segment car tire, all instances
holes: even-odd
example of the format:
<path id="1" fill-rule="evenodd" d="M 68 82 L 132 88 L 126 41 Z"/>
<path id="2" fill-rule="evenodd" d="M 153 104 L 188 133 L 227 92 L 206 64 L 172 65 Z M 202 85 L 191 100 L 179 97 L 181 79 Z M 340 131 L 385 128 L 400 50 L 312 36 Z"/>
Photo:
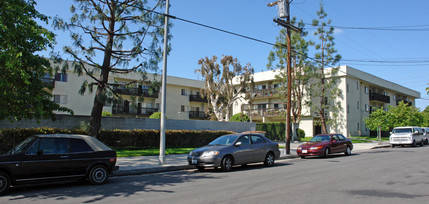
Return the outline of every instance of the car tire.
<path id="1" fill-rule="evenodd" d="M 93 167 L 92 167 L 88 176 L 88 179 L 92 185 L 98 185 L 106 183 L 108 180 L 109 173 L 106 167 L 102 165 L 97 165 Z"/>
<path id="2" fill-rule="evenodd" d="M 224 172 L 230 171 L 232 170 L 233 162 L 233 158 L 230 156 L 226 156 L 222 159 L 221 166 L 222 171 L 226 171 Z"/>
<path id="3" fill-rule="evenodd" d="M 395 144 L 391 144 L 391 148 L 395 148 L 396 145 Z"/>
<path id="4" fill-rule="evenodd" d="M 268 152 L 270 153 L 267 153 L 266 158 L 265 156 L 264 164 L 266 167 L 270 167 L 274 165 L 275 159 L 275 157 L 273 153 L 272 152 Z"/>
<path id="5" fill-rule="evenodd" d="M 420 146 L 424 146 L 424 141 L 423 138 L 420 142 Z"/>
<path id="6" fill-rule="evenodd" d="M 416 147 L 416 141 L 414 139 L 411 146 L 413 147 Z"/>
<path id="7" fill-rule="evenodd" d="M 329 156 L 330 150 L 329 148 L 326 148 L 324 152 L 324 155 L 322 155 L 326 158 L 330 157 Z"/>
<path id="8" fill-rule="evenodd" d="M 197 170 L 200 171 L 204 171 L 205 169 L 205 167 L 203 166 L 196 166 Z"/>
<path id="9" fill-rule="evenodd" d="M 350 146 L 347 146 L 345 153 L 346 156 L 350 156 L 351 154 L 351 150 Z"/>
<path id="10" fill-rule="evenodd" d="M 2 195 L 8 192 L 9 189 L 11 184 L 11 179 L 9 175 L 10 174 L 8 174 L 4 172 L 0 172 L 0 195 Z"/>
<path id="11" fill-rule="evenodd" d="M 428 139 L 426 137 L 425 142 L 426 146 L 428 143 Z"/>

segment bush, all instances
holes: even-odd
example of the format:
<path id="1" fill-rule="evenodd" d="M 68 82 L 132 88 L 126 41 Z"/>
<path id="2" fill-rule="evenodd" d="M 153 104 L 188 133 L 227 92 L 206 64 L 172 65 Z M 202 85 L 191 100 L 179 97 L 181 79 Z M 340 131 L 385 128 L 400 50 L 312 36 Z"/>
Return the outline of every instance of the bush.
<path id="1" fill-rule="evenodd" d="M 160 130 L 144 130 L 140 129 L 130 130 L 101 130 L 97 138 L 106 145 L 114 149 L 127 149 L 131 147 L 140 149 L 149 148 L 159 148 Z M 222 135 L 235 133 L 230 131 L 210 131 L 202 130 L 204 131 L 186 130 L 166 130 L 166 147 L 198 147 L 206 145 L 216 138 Z M 0 153 L 5 153 L 24 140 L 31 135 L 42 134 L 53 134 L 57 133 L 62 134 L 87 134 L 82 130 L 77 129 L 71 130 L 66 129 L 50 128 L 16 128 L 12 129 L 0 129 Z"/>
<path id="2" fill-rule="evenodd" d="M 160 119 L 161 117 L 161 112 L 155 112 L 148 118 L 156 119 Z M 167 117 L 166 118 L 167 120 Z"/>
<path id="3" fill-rule="evenodd" d="M 234 114 L 231 118 L 230 121 L 235 122 L 250 122 L 250 118 L 245 114 L 243 113 L 236 113 L 238 114 Z"/>
<path id="4" fill-rule="evenodd" d="M 102 111 L 102 116 L 113 116 L 111 115 L 113 114 L 108 111 Z"/>
<path id="5" fill-rule="evenodd" d="M 256 130 L 258 131 L 262 131 L 266 132 L 265 136 L 271 140 L 276 141 L 284 141 L 285 139 L 285 123 L 283 122 L 275 122 L 271 123 L 257 123 L 256 126 Z"/>
<path id="6" fill-rule="evenodd" d="M 304 138 L 305 136 L 305 131 L 301 129 L 298 129 L 297 134 L 299 139 L 300 138 Z"/>

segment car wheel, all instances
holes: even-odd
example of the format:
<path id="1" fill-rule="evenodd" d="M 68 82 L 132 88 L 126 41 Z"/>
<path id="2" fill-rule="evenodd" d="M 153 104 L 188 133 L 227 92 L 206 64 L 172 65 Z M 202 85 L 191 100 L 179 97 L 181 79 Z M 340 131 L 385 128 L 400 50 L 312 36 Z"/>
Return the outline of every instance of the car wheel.
<path id="1" fill-rule="evenodd" d="M 417 141 L 413 140 L 412 145 L 412 147 L 416 147 L 416 142 Z"/>
<path id="2" fill-rule="evenodd" d="M 5 194 L 9 189 L 11 184 L 11 180 L 10 176 L 6 173 L 2 172 L 0 172 L 0 194 Z"/>
<path id="3" fill-rule="evenodd" d="M 108 179 L 108 171 L 106 167 L 101 165 L 96 165 L 91 169 L 89 174 L 88 177 L 89 181 L 94 185 L 98 185 L 106 183 Z"/>
<path id="4" fill-rule="evenodd" d="M 395 144 L 391 144 L 391 148 L 395 148 L 396 145 Z"/>
<path id="5" fill-rule="evenodd" d="M 420 142 L 420 146 L 424 146 L 424 141 L 423 138 Z"/>
<path id="6" fill-rule="evenodd" d="M 329 157 L 330 149 L 328 148 L 326 148 L 323 156 L 326 158 Z"/>
<path id="7" fill-rule="evenodd" d="M 426 146 L 428 143 L 428 139 L 426 137 L 425 142 Z"/>
<path id="8" fill-rule="evenodd" d="M 233 160 L 231 156 L 225 156 L 222 160 L 221 165 L 221 169 L 224 171 L 231 171 L 232 169 L 233 164 Z"/>
<path id="9" fill-rule="evenodd" d="M 274 165 L 275 159 L 274 154 L 270 152 L 268 153 L 267 154 L 265 158 L 264 163 L 264 164 L 266 167 L 270 167 Z"/>
<path id="10" fill-rule="evenodd" d="M 348 145 L 347 148 L 345 152 L 345 155 L 349 156 L 350 154 L 351 156 L 351 149 Z"/>
<path id="11" fill-rule="evenodd" d="M 197 166 L 195 167 L 199 170 L 197 171 L 204 171 L 205 169 L 205 167 L 203 166 Z"/>

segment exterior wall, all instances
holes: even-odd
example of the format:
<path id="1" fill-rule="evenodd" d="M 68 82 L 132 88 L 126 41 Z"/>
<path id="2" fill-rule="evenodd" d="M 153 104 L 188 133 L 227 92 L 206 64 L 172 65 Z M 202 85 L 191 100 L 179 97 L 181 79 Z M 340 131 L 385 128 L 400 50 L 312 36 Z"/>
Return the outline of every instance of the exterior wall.
<path id="1" fill-rule="evenodd" d="M 192 120 L 181 120 L 167 119 L 166 124 L 166 129 L 171 130 L 225 130 L 238 132 L 242 132 L 256 129 L 256 124 L 247 122 L 222 122 L 214 121 Z M 89 122 L 89 116 L 79 116 L 57 115 L 57 121 L 45 120 L 41 120 L 39 124 L 33 120 L 25 120 L 12 123 L 5 121 L 0 121 L 0 129 L 5 128 L 26 128 L 49 127 L 68 129 L 73 129 L 78 128 L 82 121 Z M 141 118 L 117 117 L 103 117 L 101 128 L 109 130 L 112 129 L 151 129 L 160 130 L 160 123 L 159 119 Z"/>

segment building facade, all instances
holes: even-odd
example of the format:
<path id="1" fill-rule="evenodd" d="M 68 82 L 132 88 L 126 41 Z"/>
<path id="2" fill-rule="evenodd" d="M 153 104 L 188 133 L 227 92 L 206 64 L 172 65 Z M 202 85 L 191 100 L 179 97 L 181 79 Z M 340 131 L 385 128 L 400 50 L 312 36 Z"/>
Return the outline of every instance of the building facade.
<path id="1" fill-rule="evenodd" d="M 113 92 L 123 99 L 117 102 L 105 103 L 103 110 L 111 113 L 115 116 L 136 117 L 148 117 L 155 112 L 160 112 L 161 95 L 160 86 L 154 86 L 148 81 L 161 81 L 161 75 L 149 74 L 146 75 L 147 83 L 128 85 L 134 81 L 140 81 L 142 78 L 141 73 L 132 72 L 127 74 L 119 74 L 111 73 L 109 77 L 109 84 L 114 84 L 111 87 Z M 192 119 L 203 120 L 208 118 L 204 112 L 207 107 L 207 100 L 199 95 L 204 85 L 202 81 L 170 76 L 167 76 L 166 101 L 166 116 L 170 119 L 180 119 L 185 120 Z M 75 115 L 87 116 L 91 114 L 95 96 L 95 87 L 92 92 L 88 90 L 82 95 L 78 93 L 83 83 L 91 83 L 95 81 L 85 74 L 80 76 L 72 70 L 69 70 L 65 73 L 56 73 L 55 76 L 48 76 L 43 79 L 49 86 L 53 87 L 52 94 L 56 103 L 73 110 Z"/>
<path id="2" fill-rule="evenodd" d="M 342 96 L 335 99 L 331 103 L 340 103 L 341 107 L 338 113 L 337 126 L 328 125 L 328 131 L 339 133 L 349 136 L 365 135 L 369 135 L 370 131 L 365 125 L 364 121 L 375 108 L 380 108 L 387 110 L 388 106 L 396 106 L 401 100 L 410 105 L 415 106 L 415 99 L 420 97 L 420 93 L 402 86 L 348 66 L 340 66 L 339 71 L 334 77 L 338 77 L 337 87 L 342 91 Z M 286 105 L 279 95 L 280 93 L 279 87 L 284 85 L 276 83 L 276 77 L 280 72 L 280 70 L 273 70 L 264 72 L 254 73 L 254 79 L 255 85 L 254 89 L 249 91 L 253 92 L 253 100 L 240 100 L 235 103 L 233 113 L 243 112 L 249 115 L 253 122 L 284 122 Z M 321 132 L 321 128 L 319 124 L 320 117 L 317 112 L 306 106 L 302 107 L 302 119 L 298 127 L 304 130 L 307 136 L 312 136 Z M 309 99 L 308 97 L 304 100 L 317 100 L 317 98 Z M 325 113 L 328 118 L 331 113 Z"/>

